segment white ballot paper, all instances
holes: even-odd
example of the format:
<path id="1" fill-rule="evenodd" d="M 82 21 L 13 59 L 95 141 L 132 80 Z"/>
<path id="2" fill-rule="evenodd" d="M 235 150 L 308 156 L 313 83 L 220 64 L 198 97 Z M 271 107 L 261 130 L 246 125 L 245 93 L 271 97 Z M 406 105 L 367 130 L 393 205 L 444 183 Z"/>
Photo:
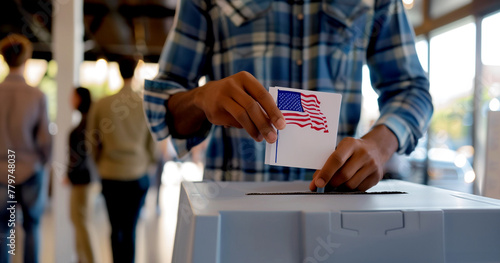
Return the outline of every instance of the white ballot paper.
<path id="1" fill-rule="evenodd" d="M 304 168 L 321 169 L 330 155 L 334 150 L 336 146 L 337 134 L 341 101 L 341 95 L 336 93 L 319 92 L 278 87 L 270 87 L 269 91 L 272 96 L 285 117 L 286 124 L 286 128 L 278 131 L 278 138 L 276 142 L 272 144 L 266 143 L 266 164 Z"/>

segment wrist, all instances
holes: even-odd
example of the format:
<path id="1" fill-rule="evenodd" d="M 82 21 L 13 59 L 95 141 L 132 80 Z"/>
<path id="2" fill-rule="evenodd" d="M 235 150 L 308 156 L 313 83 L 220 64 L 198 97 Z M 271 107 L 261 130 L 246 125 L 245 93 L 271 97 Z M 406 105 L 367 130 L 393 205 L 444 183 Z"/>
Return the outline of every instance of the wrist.
<path id="1" fill-rule="evenodd" d="M 198 88 L 184 92 L 180 92 L 170 96 L 165 105 L 167 109 L 166 121 L 171 135 L 175 138 L 185 138 L 196 134 L 204 125 L 206 121 L 206 116 L 198 104 L 203 102 L 200 100 L 197 92 Z"/>
<path id="2" fill-rule="evenodd" d="M 203 110 L 204 108 L 204 103 L 206 100 L 206 98 L 203 93 L 203 85 L 202 87 L 198 87 L 188 92 L 192 98 L 192 108 L 199 112 L 196 114 L 200 116 L 202 115 L 205 120 L 206 118 L 205 111 Z"/>
<path id="3" fill-rule="evenodd" d="M 363 140 L 368 141 L 372 144 L 374 144 L 381 154 L 381 158 L 384 162 L 388 160 L 397 150 L 399 146 L 398 140 L 395 134 L 388 128 L 384 125 L 377 125 L 370 130 L 367 134 L 362 137 Z"/>

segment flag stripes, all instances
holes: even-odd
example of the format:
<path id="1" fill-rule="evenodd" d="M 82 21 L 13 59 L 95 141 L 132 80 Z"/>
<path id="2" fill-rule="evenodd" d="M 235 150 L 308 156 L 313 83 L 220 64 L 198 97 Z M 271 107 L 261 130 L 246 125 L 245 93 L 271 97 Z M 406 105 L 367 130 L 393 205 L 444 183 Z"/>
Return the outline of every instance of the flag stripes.
<path id="1" fill-rule="evenodd" d="M 296 125 L 303 127 L 310 126 L 313 130 L 322 131 L 325 133 L 329 133 L 326 118 L 320 110 L 320 102 L 316 95 L 308 95 L 297 92 L 278 90 L 278 107 L 283 113 L 286 123 Z"/>

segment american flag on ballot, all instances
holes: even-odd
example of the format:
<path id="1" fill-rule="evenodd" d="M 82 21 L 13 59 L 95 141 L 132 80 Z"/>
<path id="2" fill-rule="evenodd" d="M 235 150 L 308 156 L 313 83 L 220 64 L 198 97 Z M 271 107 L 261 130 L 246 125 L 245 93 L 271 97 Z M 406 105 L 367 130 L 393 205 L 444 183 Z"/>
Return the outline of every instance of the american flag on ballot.
<path id="1" fill-rule="evenodd" d="M 287 124 L 297 125 L 303 128 L 309 126 L 313 129 L 318 131 L 322 131 L 325 133 L 329 132 L 326 118 L 320 109 L 320 102 L 316 95 L 307 95 L 300 92 L 296 92 L 283 90 L 278 90 L 277 103 L 279 109 L 281 110 Z"/>

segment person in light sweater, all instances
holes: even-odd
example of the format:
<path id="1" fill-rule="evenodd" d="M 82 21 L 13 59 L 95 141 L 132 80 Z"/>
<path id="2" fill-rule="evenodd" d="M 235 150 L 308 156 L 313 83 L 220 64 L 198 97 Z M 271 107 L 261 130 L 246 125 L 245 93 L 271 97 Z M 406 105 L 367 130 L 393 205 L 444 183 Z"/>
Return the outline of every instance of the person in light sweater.
<path id="1" fill-rule="evenodd" d="M 118 62 L 124 85 L 118 93 L 101 99 L 91 107 L 87 122 L 87 131 L 92 134 L 90 143 L 91 147 L 91 154 L 96 162 L 102 185 L 102 192 L 105 199 L 112 231 L 111 236 L 112 251 L 114 262 L 124 263 L 129 262 L 134 262 L 136 227 L 138 221 L 140 210 L 144 203 L 146 194 L 150 184 L 147 172 L 150 167 L 156 163 L 156 145 L 148 129 L 142 107 L 142 99 L 132 88 L 132 82 L 137 62 L 134 58 L 122 58 Z"/>

